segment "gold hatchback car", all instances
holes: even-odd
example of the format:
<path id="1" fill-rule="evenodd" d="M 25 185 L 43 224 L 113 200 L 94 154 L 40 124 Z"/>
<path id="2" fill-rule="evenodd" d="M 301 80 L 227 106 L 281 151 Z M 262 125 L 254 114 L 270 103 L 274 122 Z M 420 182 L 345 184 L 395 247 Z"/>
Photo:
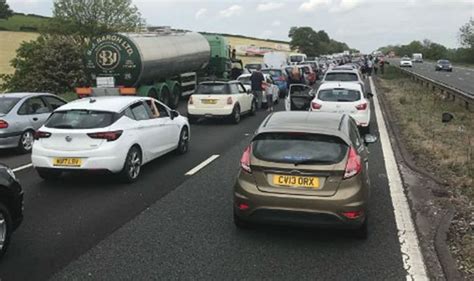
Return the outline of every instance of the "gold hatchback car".
<path id="1" fill-rule="evenodd" d="M 362 140 L 355 122 L 350 116 L 333 113 L 327 113 L 294 111 L 274 113 L 266 118 L 255 134 L 250 144 L 245 150 L 241 159 L 241 168 L 234 189 L 234 221 L 237 227 L 246 227 L 251 224 L 260 222 L 278 224 L 290 224 L 353 229 L 355 237 L 366 238 L 368 233 L 367 210 L 370 188 L 368 169 L 368 152 L 365 145 L 376 141 L 375 137 L 368 135 Z"/>

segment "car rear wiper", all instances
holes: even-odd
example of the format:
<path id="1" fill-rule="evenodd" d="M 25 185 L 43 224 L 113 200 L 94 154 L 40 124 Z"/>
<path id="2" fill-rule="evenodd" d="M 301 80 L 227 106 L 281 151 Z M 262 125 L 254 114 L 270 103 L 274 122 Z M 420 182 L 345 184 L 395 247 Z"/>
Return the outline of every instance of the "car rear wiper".
<path id="1" fill-rule="evenodd" d="M 64 124 L 59 124 L 61 125 L 57 125 L 52 128 L 63 129 L 73 129 L 73 126 L 72 125 Z"/>
<path id="2" fill-rule="evenodd" d="M 311 159 L 305 159 L 303 160 L 291 162 L 295 165 L 313 164 L 330 164 L 334 162 L 332 161 L 325 160 Z"/>

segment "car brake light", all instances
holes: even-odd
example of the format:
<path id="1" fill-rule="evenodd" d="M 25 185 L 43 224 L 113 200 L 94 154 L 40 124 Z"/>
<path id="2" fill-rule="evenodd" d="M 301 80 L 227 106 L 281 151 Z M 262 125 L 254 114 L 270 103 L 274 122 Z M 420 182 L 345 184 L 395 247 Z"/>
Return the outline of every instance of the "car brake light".
<path id="1" fill-rule="evenodd" d="M 312 109 L 317 110 L 321 109 L 322 105 L 315 102 L 312 102 L 311 106 L 312 104 Z"/>
<path id="2" fill-rule="evenodd" d="M 228 97 L 227 99 L 227 103 L 228 105 L 232 105 L 233 103 L 232 97 Z"/>
<path id="3" fill-rule="evenodd" d="M 357 111 L 358 110 L 366 110 L 368 105 L 367 103 L 363 103 L 356 106 Z"/>
<path id="4" fill-rule="evenodd" d="M 346 218 L 351 219 L 356 219 L 360 217 L 361 215 L 362 217 L 363 212 L 361 211 L 350 211 L 348 212 L 343 212 L 343 214 Z"/>
<path id="5" fill-rule="evenodd" d="M 37 140 L 44 138 L 49 138 L 51 135 L 51 133 L 42 131 L 36 131 L 34 134 L 34 139 Z"/>
<path id="6" fill-rule="evenodd" d="M 192 95 L 189 99 L 189 104 L 192 105 L 193 105 L 193 100 Z"/>
<path id="7" fill-rule="evenodd" d="M 119 131 L 103 132 L 93 133 L 89 133 L 87 134 L 90 138 L 95 139 L 105 139 L 108 141 L 114 141 L 116 140 L 122 135 L 123 131 L 121 130 Z"/>
<path id="8" fill-rule="evenodd" d="M 5 120 L 0 120 L 0 129 L 5 129 L 9 127 L 9 126 L 8 122 L 4 121 Z"/>
<path id="9" fill-rule="evenodd" d="M 248 173 L 252 173 L 252 171 L 250 167 L 250 163 L 251 153 L 252 149 L 250 144 L 244 151 L 241 158 L 240 162 L 242 170 Z"/>
<path id="10" fill-rule="evenodd" d="M 350 147 L 349 152 L 348 158 L 345 169 L 344 179 L 348 179 L 357 175 L 361 172 L 362 169 L 361 160 L 360 156 L 358 155 L 356 150 L 352 147 Z"/>
<path id="11" fill-rule="evenodd" d="M 246 203 L 239 203 L 238 206 L 239 210 L 244 211 L 249 209 L 249 205 Z"/>

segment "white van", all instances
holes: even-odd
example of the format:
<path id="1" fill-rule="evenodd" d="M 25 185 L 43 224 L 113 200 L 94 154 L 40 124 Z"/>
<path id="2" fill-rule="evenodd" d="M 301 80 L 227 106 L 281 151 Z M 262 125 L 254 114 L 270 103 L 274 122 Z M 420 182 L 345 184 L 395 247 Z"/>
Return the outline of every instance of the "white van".
<path id="1" fill-rule="evenodd" d="M 286 53 L 282 52 L 269 52 L 265 54 L 263 59 L 264 63 L 269 67 L 267 68 L 275 68 L 280 69 L 287 65 L 288 56 Z"/>
<path id="2" fill-rule="evenodd" d="M 421 53 L 413 53 L 412 57 L 412 61 L 415 62 L 423 63 L 423 57 Z"/>
<path id="3" fill-rule="evenodd" d="M 307 60 L 307 56 L 306 54 L 296 53 L 292 53 L 294 54 L 290 54 L 288 58 L 288 65 L 296 65 L 303 62 Z"/>

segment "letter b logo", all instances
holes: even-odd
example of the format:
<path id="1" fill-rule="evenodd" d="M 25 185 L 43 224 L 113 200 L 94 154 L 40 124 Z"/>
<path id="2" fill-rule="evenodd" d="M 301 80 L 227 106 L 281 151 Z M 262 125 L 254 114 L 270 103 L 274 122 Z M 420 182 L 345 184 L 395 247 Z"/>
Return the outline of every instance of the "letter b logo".
<path id="1" fill-rule="evenodd" d="M 103 48 L 97 52 L 97 62 L 100 67 L 106 69 L 113 69 L 118 65 L 119 61 L 119 55 L 118 51 L 114 48 L 109 46 Z"/>

